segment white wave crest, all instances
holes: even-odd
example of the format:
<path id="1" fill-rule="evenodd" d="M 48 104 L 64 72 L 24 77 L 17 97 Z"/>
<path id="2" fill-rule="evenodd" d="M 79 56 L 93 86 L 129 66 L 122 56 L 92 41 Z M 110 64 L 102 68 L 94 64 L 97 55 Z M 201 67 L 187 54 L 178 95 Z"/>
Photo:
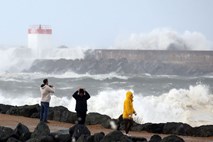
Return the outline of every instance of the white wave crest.
<path id="1" fill-rule="evenodd" d="M 8 48 L 10 47 L 6 48 L 0 48 L 0 53 L 1 57 L 0 64 L 1 64 L 0 68 L 0 72 L 19 72 L 29 68 L 34 60 L 37 59 L 62 59 L 60 58 L 67 59 L 80 59 L 84 58 L 84 52 L 88 49 L 82 48 L 52 48 L 44 49 L 38 53 L 41 53 L 38 55 L 34 53 L 34 51 L 29 48 L 21 47 L 16 47 Z"/>
<path id="2" fill-rule="evenodd" d="M 137 116 L 133 118 L 137 121 L 145 123 L 148 122 L 154 123 L 177 122 L 181 122 L 189 124 L 192 126 L 208 125 L 213 123 L 213 94 L 210 93 L 208 86 L 202 85 L 198 85 L 194 86 L 190 86 L 189 89 L 173 89 L 166 93 L 159 96 L 145 96 L 145 97 L 141 94 L 134 94 L 134 107 L 137 113 Z M 96 95 L 91 97 L 88 101 L 88 112 L 96 112 L 108 115 L 113 118 L 118 118 L 121 113 L 122 115 L 123 107 L 123 103 L 125 96 L 126 90 L 103 90 Z M 0 93 L 0 103 L 14 105 L 18 105 L 18 106 L 27 104 L 30 105 L 40 103 L 40 97 L 34 98 L 32 94 L 23 94 L 16 98 L 11 97 L 7 94 Z M 50 104 L 50 106 L 59 106 L 61 105 L 68 108 L 71 111 L 75 111 L 75 100 L 71 96 L 61 97 L 58 96 L 60 92 L 56 92 L 52 97 Z"/>
<path id="3" fill-rule="evenodd" d="M 213 46 L 211 42 L 207 40 L 205 36 L 202 34 L 198 32 L 194 32 L 186 31 L 183 33 L 179 33 L 171 29 L 166 28 L 164 29 L 156 29 L 146 34 L 147 33 L 135 34 L 131 34 L 128 39 L 121 39 L 117 40 L 114 47 L 112 48 L 127 49 L 135 49 L 154 50 L 212 50 Z"/>

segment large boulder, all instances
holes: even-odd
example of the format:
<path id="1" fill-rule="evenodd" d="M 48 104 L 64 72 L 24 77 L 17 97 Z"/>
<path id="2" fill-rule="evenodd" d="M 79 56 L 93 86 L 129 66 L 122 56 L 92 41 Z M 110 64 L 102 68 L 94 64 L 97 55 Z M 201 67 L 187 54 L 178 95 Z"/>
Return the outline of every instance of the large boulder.
<path id="1" fill-rule="evenodd" d="M 162 138 L 158 135 L 154 135 L 150 138 L 149 142 L 161 142 Z"/>
<path id="2" fill-rule="evenodd" d="M 65 134 L 55 133 L 51 133 L 51 135 L 55 140 L 57 142 L 71 142 L 71 138 L 69 134 Z"/>
<path id="3" fill-rule="evenodd" d="M 105 134 L 102 132 L 98 133 L 94 133 L 96 134 L 92 135 L 87 138 L 87 142 L 99 142 L 104 138 Z"/>
<path id="4" fill-rule="evenodd" d="M 183 135 L 187 136 L 192 135 L 193 129 L 190 125 L 182 123 L 179 123 L 171 122 L 169 123 L 165 123 L 163 129 L 163 133 L 166 134 L 170 134 Z"/>
<path id="5" fill-rule="evenodd" d="M 106 122 L 110 123 L 109 122 L 110 119 L 111 121 L 111 118 L 109 116 L 100 114 L 98 113 L 88 113 L 86 119 L 86 124 L 91 125 L 102 124 Z"/>
<path id="6" fill-rule="evenodd" d="M 9 142 L 23 142 L 15 138 L 11 137 L 6 141 Z"/>
<path id="7" fill-rule="evenodd" d="M 146 138 L 140 137 L 131 137 L 133 136 L 129 137 L 133 142 L 147 142 Z"/>
<path id="8" fill-rule="evenodd" d="M 30 139 L 25 142 L 41 142 L 40 139 L 36 138 L 30 138 Z"/>
<path id="9" fill-rule="evenodd" d="M 37 126 L 32 134 L 31 133 L 31 138 L 37 138 L 38 139 L 44 136 L 48 136 L 50 134 L 50 130 L 47 124 L 43 122 L 40 122 Z"/>
<path id="10" fill-rule="evenodd" d="M 40 142 L 55 142 L 55 139 L 51 136 L 47 135 L 49 136 L 43 136 L 39 138 L 40 140 Z"/>
<path id="11" fill-rule="evenodd" d="M 56 107 L 50 108 L 49 115 L 48 114 L 48 119 L 59 121 L 63 122 L 74 123 L 76 119 L 76 113 L 72 112 L 71 112 L 66 108 L 62 106 L 58 106 Z"/>
<path id="12" fill-rule="evenodd" d="M 85 125 L 81 124 L 78 124 L 74 125 L 72 128 L 71 126 L 69 133 L 70 131 L 70 136 L 76 140 L 78 140 L 78 138 L 82 135 L 86 137 L 87 137 L 91 135 L 91 133 L 87 127 Z"/>
<path id="13" fill-rule="evenodd" d="M 132 140 L 125 135 L 122 135 L 124 134 L 120 131 L 113 131 L 111 132 L 104 137 L 100 142 L 118 142 L 116 141 L 123 142 L 134 142 Z"/>
<path id="14" fill-rule="evenodd" d="M 162 123 L 158 124 L 147 123 L 140 125 L 137 126 L 139 130 L 144 131 L 150 132 L 153 133 L 162 133 L 163 131 L 164 124 Z"/>
<path id="15" fill-rule="evenodd" d="M 6 112 L 6 114 L 17 115 L 21 116 L 30 117 L 33 115 L 35 114 L 33 113 L 38 113 L 39 111 L 39 106 L 37 103 L 36 105 L 32 105 L 18 106 L 20 107 L 16 106 L 12 107 Z"/>
<path id="16" fill-rule="evenodd" d="M 168 136 L 162 139 L 161 142 L 183 142 L 185 141 L 181 138 L 175 135 L 172 135 Z"/>
<path id="17" fill-rule="evenodd" d="M 12 107 L 14 106 L 8 105 L 0 104 L 0 113 L 4 114 Z"/>
<path id="18" fill-rule="evenodd" d="M 193 129 L 193 136 L 204 137 L 206 137 L 213 136 L 213 125 L 206 125 L 202 126 L 196 127 Z"/>
<path id="19" fill-rule="evenodd" d="M 19 123 L 16 127 L 14 131 L 14 134 L 20 139 L 18 140 L 24 141 L 28 140 L 30 138 L 31 134 L 27 126 L 23 125 L 24 124 Z"/>
<path id="20" fill-rule="evenodd" d="M 77 139 L 77 141 L 75 142 L 87 142 L 87 138 L 90 136 L 82 135 Z"/>
<path id="21" fill-rule="evenodd" d="M 5 141 L 10 137 L 14 135 L 14 133 L 13 129 L 1 126 L 0 127 L 0 142 L 4 142 Z"/>

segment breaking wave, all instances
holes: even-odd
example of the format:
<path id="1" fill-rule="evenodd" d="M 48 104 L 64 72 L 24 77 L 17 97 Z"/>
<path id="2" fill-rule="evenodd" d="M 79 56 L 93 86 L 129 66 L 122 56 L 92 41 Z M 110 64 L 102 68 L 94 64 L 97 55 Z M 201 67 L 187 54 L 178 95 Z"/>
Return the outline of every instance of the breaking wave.
<path id="1" fill-rule="evenodd" d="M 185 31 L 184 33 L 179 33 L 171 29 L 166 28 L 164 29 L 156 29 L 148 33 L 131 34 L 128 39 L 118 39 L 115 44 L 116 45 L 111 48 L 126 49 L 134 49 L 153 50 L 212 50 L 213 46 L 211 42 L 207 40 L 205 36 L 202 33 L 196 32 Z"/>
<path id="2" fill-rule="evenodd" d="M 171 89 L 170 91 L 159 96 L 143 96 L 143 94 L 134 94 L 134 105 L 137 115 L 133 118 L 141 123 L 151 122 L 154 123 L 177 122 L 181 122 L 190 124 L 192 126 L 197 126 L 211 124 L 213 123 L 213 95 L 210 91 L 209 87 L 202 84 L 200 84 L 195 86 L 191 86 L 187 89 Z M 122 112 L 125 95 L 126 90 L 104 90 L 93 96 L 91 98 L 88 102 L 88 108 L 89 112 L 97 112 L 102 114 L 106 114 L 113 118 L 117 118 Z M 39 97 L 34 98 L 32 94 L 22 94 L 23 97 L 19 97 L 15 98 L 5 97 L 5 94 L 0 93 L 0 103 L 15 105 L 23 105 L 27 104 L 30 105 L 35 104 L 41 102 Z M 52 98 L 50 105 L 53 106 L 57 106 L 61 105 L 67 107 L 70 111 L 74 111 L 75 105 L 75 100 L 70 96 L 58 97 L 56 93 Z"/>

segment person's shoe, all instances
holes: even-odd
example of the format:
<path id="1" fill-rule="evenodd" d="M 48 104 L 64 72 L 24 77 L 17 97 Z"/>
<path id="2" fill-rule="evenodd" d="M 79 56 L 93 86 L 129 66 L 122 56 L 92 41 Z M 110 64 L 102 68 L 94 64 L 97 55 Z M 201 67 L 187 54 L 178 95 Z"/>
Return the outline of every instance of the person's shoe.
<path id="1" fill-rule="evenodd" d="M 43 121 L 46 123 L 51 123 L 48 121 Z"/>

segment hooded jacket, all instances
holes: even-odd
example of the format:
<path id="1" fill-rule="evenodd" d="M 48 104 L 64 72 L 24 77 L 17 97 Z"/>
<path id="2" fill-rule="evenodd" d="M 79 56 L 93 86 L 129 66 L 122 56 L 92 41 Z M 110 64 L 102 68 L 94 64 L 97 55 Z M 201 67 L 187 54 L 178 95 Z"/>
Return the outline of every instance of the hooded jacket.
<path id="1" fill-rule="evenodd" d="M 55 92 L 55 88 L 54 87 L 50 87 L 49 85 L 42 84 L 40 88 L 41 96 L 41 102 L 50 102 L 51 97 L 51 93 L 54 93 Z"/>
<path id="2" fill-rule="evenodd" d="M 126 98 L 124 102 L 123 115 L 123 119 L 131 119 L 133 114 L 135 113 L 135 111 L 133 107 L 133 95 L 131 91 L 127 91 L 126 96 Z"/>
<path id="3" fill-rule="evenodd" d="M 79 91 L 77 91 L 73 94 L 73 98 L 74 97 L 76 101 L 76 105 L 75 108 L 76 112 L 87 112 L 87 101 L 90 97 L 89 93 L 86 91 L 85 90 L 85 94 L 82 96 L 79 95 Z"/>

